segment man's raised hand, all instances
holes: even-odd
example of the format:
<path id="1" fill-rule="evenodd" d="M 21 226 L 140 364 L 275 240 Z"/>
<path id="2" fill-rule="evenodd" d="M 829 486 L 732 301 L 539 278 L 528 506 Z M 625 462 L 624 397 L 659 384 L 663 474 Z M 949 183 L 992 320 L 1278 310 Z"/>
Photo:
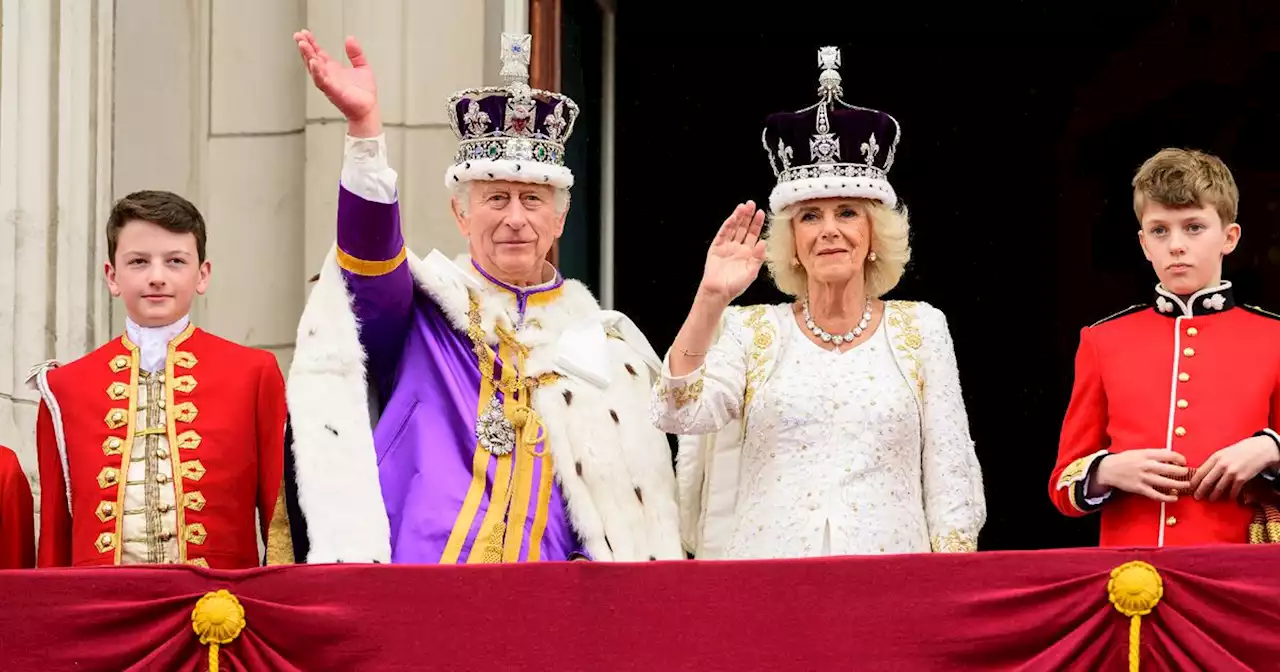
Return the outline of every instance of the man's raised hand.
<path id="1" fill-rule="evenodd" d="M 345 49 L 350 66 L 344 66 L 338 60 L 331 57 L 321 48 L 310 31 L 303 30 L 293 34 L 300 55 L 316 87 L 333 103 L 349 122 L 353 131 L 352 135 L 367 137 L 381 132 L 377 101 L 377 89 L 373 72 L 358 41 L 353 37 L 346 38 Z"/>

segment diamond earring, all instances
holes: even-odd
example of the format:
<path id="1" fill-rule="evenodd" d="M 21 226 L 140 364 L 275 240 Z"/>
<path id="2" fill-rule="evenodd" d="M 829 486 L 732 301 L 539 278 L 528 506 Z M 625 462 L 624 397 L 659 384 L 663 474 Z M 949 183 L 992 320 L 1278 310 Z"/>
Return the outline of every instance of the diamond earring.
<path id="1" fill-rule="evenodd" d="M 868 256 L 868 261 L 873 262 L 877 261 L 877 256 L 875 252 L 871 251 Z"/>

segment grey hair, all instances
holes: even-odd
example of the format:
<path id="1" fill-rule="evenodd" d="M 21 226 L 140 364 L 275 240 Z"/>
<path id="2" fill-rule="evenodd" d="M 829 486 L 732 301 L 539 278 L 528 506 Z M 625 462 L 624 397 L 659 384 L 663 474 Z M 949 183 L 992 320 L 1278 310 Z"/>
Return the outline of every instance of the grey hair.
<path id="1" fill-rule="evenodd" d="M 455 184 L 452 188 L 452 195 L 456 202 L 459 211 L 464 217 L 467 213 L 470 205 L 470 201 L 472 181 L 463 181 Z M 557 186 L 554 190 L 553 204 L 557 215 L 564 215 L 568 210 L 571 199 L 569 189 Z"/>
<path id="2" fill-rule="evenodd" d="M 906 207 L 891 208 L 877 201 L 857 199 L 870 221 L 871 239 L 870 250 L 876 253 L 876 261 L 864 264 L 864 285 L 867 295 L 872 298 L 879 298 L 894 288 L 901 279 L 911 255 L 909 240 L 909 219 Z M 798 261 L 792 222 L 803 201 L 770 215 L 766 230 L 766 264 L 776 287 L 782 292 L 796 298 L 804 298 L 807 294 L 807 271 Z"/>

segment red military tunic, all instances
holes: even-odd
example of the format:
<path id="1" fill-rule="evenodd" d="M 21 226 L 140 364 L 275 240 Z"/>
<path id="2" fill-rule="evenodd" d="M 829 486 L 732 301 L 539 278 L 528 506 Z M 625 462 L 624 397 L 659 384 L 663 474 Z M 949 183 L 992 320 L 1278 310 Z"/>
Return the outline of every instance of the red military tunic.
<path id="1" fill-rule="evenodd" d="M 283 444 L 286 415 L 283 379 L 275 358 L 267 352 L 241 346 L 189 326 L 169 342 L 163 370 L 149 373 L 140 369 L 140 349 L 126 335 L 67 365 L 48 369 L 37 428 L 42 508 L 38 558 L 40 567 L 180 562 L 222 569 L 259 567 L 257 522 L 266 536 L 276 506 L 283 475 Z M 65 438 L 65 457 L 61 453 L 56 429 L 60 426 Z"/>
<path id="2" fill-rule="evenodd" d="M 22 569 L 35 567 L 34 510 L 33 496 L 26 477 L 14 452 L 0 445 L 0 569 Z"/>
<path id="3" fill-rule="evenodd" d="M 1246 542 L 1254 509 L 1234 500 L 1200 501 L 1185 493 L 1172 505 L 1115 490 L 1104 502 L 1086 502 L 1085 485 L 1103 455 L 1129 450 L 1158 448 L 1173 450 L 1185 456 L 1188 467 L 1199 467 L 1215 452 L 1264 431 L 1280 427 L 1280 316 L 1235 304 L 1229 282 L 1218 287 L 1197 292 L 1186 304 L 1158 286 L 1155 306 L 1136 306 L 1083 330 L 1077 354 L 1073 391 L 1061 432 L 1058 456 L 1049 484 L 1050 497 L 1059 510 L 1070 516 L 1082 516 L 1101 507 L 1101 546 L 1174 546 Z"/>

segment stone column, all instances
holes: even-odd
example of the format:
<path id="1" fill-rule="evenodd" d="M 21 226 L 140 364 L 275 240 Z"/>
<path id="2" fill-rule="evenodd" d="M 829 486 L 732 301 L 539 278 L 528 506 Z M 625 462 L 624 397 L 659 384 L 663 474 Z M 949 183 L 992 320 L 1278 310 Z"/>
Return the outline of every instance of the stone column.
<path id="1" fill-rule="evenodd" d="M 104 257 L 98 224 L 110 202 L 111 160 L 112 42 L 114 3 L 109 0 L 4 0 L 0 56 L 0 442 L 16 451 L 36 490 L 34 428 L 39 398 L 23 384 L 30 367 L 47 359 L 70 360 L 83 354 L 109 332 L 108 296 L 101 280 Z"/>
<path id="2" fill-rule="evenodd" d="M 497 53 L 486 53 L 486 43 L 497 44 L 502 8 L 501 0 L 458 0 L 454 2 L 421 2 L 414 0 L 308 0 L 306 24 L 327 52 L 345 59 L 343 41 L 349 34 L 359 38 L 377 75 L 381 106 L 392 165 L 399 174 L 402 216 L 408 247 L 421 256 L 436 248 L 451 256 L 466 250 L 449 209 L 449 193 L 443 182 L 444 172 L 455 151 L 456 141 L 444 114 L 446 98 L 455 91 L 496 81 Z M 311 274 L 317 270 L 334 239 L 337 191 L 346 125 L 340 114 L 308 81 L 306 108 L 306 267 Z M 300 76 L 306 71 L 297 63 Z"/>

